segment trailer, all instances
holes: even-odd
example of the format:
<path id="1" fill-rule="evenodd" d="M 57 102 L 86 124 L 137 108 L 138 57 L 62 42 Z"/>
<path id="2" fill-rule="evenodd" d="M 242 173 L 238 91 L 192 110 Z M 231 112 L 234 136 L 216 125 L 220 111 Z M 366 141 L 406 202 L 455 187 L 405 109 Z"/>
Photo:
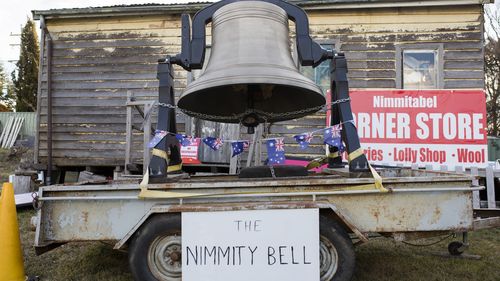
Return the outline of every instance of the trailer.
<path id="1" fill-rule="evenodd" d="M 321 280 L 350 280 L 354 270 L 355 259 L 353 245 L 370 241 L 369 233 L 377 233 L 401 241 L 454 233 L 466 233 L 471 230 L 498 225 L 498 219 L 475 220 L 473 214 L 472 193 L 485 187 L 472 185 L 472 177 L 458 174 L 394 168 L 378 170 L 383 179 L 383 189 L 376 188 L 374 178 L 348 178 L 341 170 L 325 169 L 326 173 L 297 177 L 243 179 L 231 175 L 179 177 L 163 184 L 148 184 L 147 189 L 134 182 L 112 182 L 108 184 L 86 185 L 55 185 L 41 188 L 37 199 L 38 210 L 35 246 L 39 254 L 65 243 L 77 241 L 112 241 L 115 249 L 128 249 L 131 270 L 136 280 L 181 280 L 181 238 L 183 234 L 181 227 L 181 214 L 185 212 L 227 212 L 249 210 L 319 209 Z M 451 254 L 461 254 L 467 246 L 467 240 L 463 242 L 451 242 L 449 249 Z"/>
<path id="2" fill-rule="evenodd" d="M 474 178 L 463 175 L 398 168 L 372 168 L 361 146 L 351 111 L 347 73 L 347 62 L 344 53 L 324 49 L 310 37 L 307 14 L 299 7 L 281 0 L 263 0 L 257 1 L 225 0 L 214 3 L 198 12 L 192 20 L 188 14 L 182 16 L 182 48 L 179 54 L 158 60 L 159 95 L 158 102 L 157 142 L 152 147 L 152 157 L 142 181 L 134 180 L 85 185 L 54 185 L 41 188 L 35 201 L 38 212 L 35 245 L 38 254 L 65 243 L 76 241 L 112 241 L 115 249 L 128 250 L 130 268 L 135 280 L 193 281 L 204 280 L 304 280 L 341 281 L 350 280 L 354 271 L 355 261 L 354 244 L 369 242 L 371 232 L 401 241 L 453 233 L 463 233 L 464 241 L 449 244 L 450 254 L 460 255 L 467 246 L 467 231 L 498 225 L 498 218 L 474 221 L 473 192 L 484 188 L 473 184 Z M 330 124 L 336 126 L 337 141 L 333 142 L 333 127 L 326 128 L 332 135 L 331 140 L 324 136 L 329 152 L 316 165 L 328 164 L 328 168 L 317 174 L 309 173 L 305 167 L 275 165 L 269 156 L 269 166 L 248 167 L 236 175 L 218 175 L 200 176 L 183 174 L 176 120 L 176 109 L 190 116 L 216 122 L 242 124 L 253 135 L 257 126 L 303 117 L 322 109 L 331 111 Z M 187 248 L 184 237 L 208 237 L 218 239 L 214 227 L 202 227 L 203 220 L 217 220 L 221 214 L 233 214 L 237 212 L 267 214 L 277 226 L 284 221 L 298 226 L 287 233 L 275 228 L 273 237 L 282 237 L 296 233 L 308 233 L 307 240 L 313 245 L 312 260 L 306 259 L 306 247 L 302 249 L 303 264 L 316 269 L 306 278 L 273 277 L 275 272 L 269 267 L 249 268 L 239 271 L 241 263 L 236 264 L 235 246 L 232 253 L 233 262 L 242 276 L 227 278 L 213 278 L 213 272 L 207 271 L 207 246 L 202 257 Z M 298 61 L 303 66 L 317 66 L 326 61 L 330 62 L 330 102 L 326 103 L 319 87 L 300 75 L 290 52 L 288 20 L 296 22 L 296 45 Z M 212 33 L 219 45 L 212 44 L 211 58 L 205 72 L 187 88 L 176 104 L 174 96 L 174 64 L 188 71 L 203 68 L 206 48 L 206 25 L 211 21 L 218 31 Z M 286 245 L 267 253 L 268 266 L 279 258 L 281 265 L 297 265 L 291 245 L 291 264 L 281 260 Z M 197 265 L 199 260 L 204 262 L 197 279 L 192 277 L 187 257 L 191 255 Z M 300 211 L 311 211 L 304 220 L 292 216 Z M 341 158 L 344 147 L 349 161 L 347 169 Z M 233 239 L 219 230 L 221 243 Z M 222 254 L 229 266 L 229 247 Z M 214 248 L 208 254 L 216 266 Z M 199 224 L 184 224 L 192 218 Z M 255 248 L 249 248 L 253 260 Z M 254 146 L 260 145 L 260 141 L 253 141 Z M 258 228 L 254 219 L 252 229 Z M 264 275 L 252 275 L 259 271 Z"/>

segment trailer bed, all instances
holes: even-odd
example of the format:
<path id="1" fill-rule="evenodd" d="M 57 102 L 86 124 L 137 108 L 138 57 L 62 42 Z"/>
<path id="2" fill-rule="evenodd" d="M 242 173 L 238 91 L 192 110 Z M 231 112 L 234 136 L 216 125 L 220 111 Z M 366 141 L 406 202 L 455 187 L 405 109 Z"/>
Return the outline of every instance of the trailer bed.
<path id="1" fill-rule="evenodd" d="M 437 232 L 464 232 L 473 228 L 472 192 L 484 188 L 471 185 L 473 177 L 448 173 L 403 169 L 383 169 L 378 171 L 383 178 L 384 187 L 390 192 L 382 192 L 378 189 L 371 187 L 375 179 L 368 177 L 358 178 L 345 176 L 351 174 L 336 170 L 327 170 L 328 174 L 318 174 L 305 177 L 250 179 L 240 179 L 236 176 L 207 176 L 172 179 L 170 183 L 148 185 L 148 191 L 155 195 L 150 198 L 139 198 L 141 190 L 137 180 L 95 185 L 57 185 L 40 188 L 38 200 L 39 206 L 35 246 L 40 250 L 50 248 L 52 244 L 57 244 L 75 241 L 94 241 L 99 240 L 114 241 L 116 249 L 126 247 L 128 240 L 141 225 L 153 213 L 178 213 L 186 211 L 219 211 L 265 209 L 302 208 L 317 208 L 330 211 L 338 215 L 347 227 L 363 241 L 369 232 L 386 233 Z"/>

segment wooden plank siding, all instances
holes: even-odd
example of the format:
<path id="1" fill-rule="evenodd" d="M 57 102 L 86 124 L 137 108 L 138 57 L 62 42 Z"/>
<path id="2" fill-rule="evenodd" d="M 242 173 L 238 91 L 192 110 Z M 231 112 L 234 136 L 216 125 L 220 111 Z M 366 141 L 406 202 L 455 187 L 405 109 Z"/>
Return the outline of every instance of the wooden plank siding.
<path id="1" fill-rule="evenodd" d="M 47 26 L 53 41 L 52 75 L 54 164 L 60 166 L 106 166 L 123 165 L 125 152 L 125 104 L 127 91 L 131 90 L 140 99 L 157 99 L 157 87 L 156 72 L 157 60 L 168 54 L 177 54 L 180 50 L 181 23 L 179 14 L 170 15 L 116 16 L 46 20 Z M 320 40 L 335 40 L 340 43 L 339 50 L 347 54 L 350 86 L 354 88 L 397 88 L 397 47 L 409 44 L 443 44 L 443 85 L 445 89 L 484 88 L 483 23 L 481 5 L 463 5 L 465 6 L 387 8 L 367 9 L 309 10 L 310 29 L 314 38 Z M 293 140 L 294 134 L 316 130 L 325 126 L 325 112 L 304 118 L 273 124 L 270 128 L 271 136 L 286 136 L 287 154 L 311 157 L 324 154 L 324 146 L 317 137 L 308 150 L 301 150 Z M 38 156 L 42 163 L 46 163 L 47 149 L 47 88 L 46 58 L 43 59 L 42 68 L 39 144 Z M 175 67 L 175 89 L 177 98 L 186 85 L 187 72 Z M 134 133 L 135 158 L 142 159 L 142 134 Z M 184 130 L 185 116 L 179 112 L 177 121 L 180 132 Z M 242 135 L 241 139 L 251 139 L 250 135 Z M 140 118 L 137 114 L 133 119 L 138 123 Z"/>
<path id="2" fill-rule="evenodd" d="M 137 16 L 96 18 L 88 19 L 56 19 L 47 21 L 47 26 L 53 42 L 52 67 L 53 151 L 54 164 L 60 166 L 112 166 L 124 164 L 125 138 L 126 97 L 129 90 L 139 99 L 158 99 L 158 81 L 156 77 L 157 60 L 169 54 L 176 54 L 180 49 L 180 15 L 145 16 Z M 44 58 L 41 83 L 42 89 L 41 93 L 40 126 L 39 138 L 40 142 L 38 155 L 42 163 L 46 162 L 47 152 L 47 87 L 46 58 Z M 176 67 L 175 91 L 177 98 L 186 85 L 186 72 Z M 142 159 L 142 133 L 135 132 L 133 140 L 136 148 L 132 156 L 136 159 Z M 183 131 L 185 115 L 178 114 L 178 128 Z M 138 124 L 143 120 L 136 111 L 134 122 Z M 152 114 L 152 120 L 156 120 L 156 114 Z"/>

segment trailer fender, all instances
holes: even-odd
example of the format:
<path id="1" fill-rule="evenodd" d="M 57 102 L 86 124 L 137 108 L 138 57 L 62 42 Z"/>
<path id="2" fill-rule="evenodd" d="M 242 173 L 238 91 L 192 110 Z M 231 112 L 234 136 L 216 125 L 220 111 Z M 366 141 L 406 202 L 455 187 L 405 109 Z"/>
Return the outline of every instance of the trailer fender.
<path id="1" fill-rule="evenodd" d="M 346 231 L 354 233 L 361 242 L 367 242 L 368 238 L 362 233 L 347 215 L 342 213 L 332 202 L 320 200 L 322 201 L 304 201 L 282 202 L 269 202 L 243 203 L 222 203 L 206 205 L 193 204 L 167 205 L 159 204 L 152 207 L 125 236 L 114 245 L 114 249 L 124 249 L 130 239 L 136 232 L 153 214 L 170 213 L 195 212 L 230 211 L 253 210 L 291 209 L 319 208 L 323 212 L 328 212 L 329 215 L 335 219 L 339 220 L 345 227 Z"/>

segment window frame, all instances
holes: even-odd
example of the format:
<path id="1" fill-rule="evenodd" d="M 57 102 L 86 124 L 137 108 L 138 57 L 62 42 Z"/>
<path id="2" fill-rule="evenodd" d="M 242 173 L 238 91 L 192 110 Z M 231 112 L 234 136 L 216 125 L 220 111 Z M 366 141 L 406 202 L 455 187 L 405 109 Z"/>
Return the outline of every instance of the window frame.
<path id="1" fill-rule="evenodd" d="M 333 47 L 333 48 L 336 52 L 340 52 L 341 47 L 341 43 L 340 39 L 319 39 L 313 38 L 313 40 L 323 47 L 323 46 L 328 45 Z M 298 68 L 298 69 L 303 75 L 302 70 L 303 66 L 299 64 L 298 59 L 296 44 L 296 42 L 294 39 L 293 44 L 293 48 L 294 52 L 292 52 L 292 55 L 295 63 Z M 314 71 L 316 71 L 316 68 L 313 68 Z M 320 84 L 316 86 L 320 87 Z M 316 83 L 317 82 L 313 80 L 313 82 L 315 82 Z M 324 63 L 328 61 L 323 62 Z"/>
<path id="2" fill-rule="evenodd" d="M 422 50 L 431 50 L 436 51 L 437 55 L 436 62 L 437 71 L 436 76 L 436 82 L 437 84 L 435 89 L 440 89 L 444 88 L 444 50 L 444 43 L 420 43 L 416 44 L 412 44 L 396 45 L 396 89 L 405 89 L 403 81 L 404 76 L 403 63 L 403 57 L 404 51 L 415 50 L 417 51 Z M 416 89 L 406 89 L 409 90 L 418 90 Z"/>

